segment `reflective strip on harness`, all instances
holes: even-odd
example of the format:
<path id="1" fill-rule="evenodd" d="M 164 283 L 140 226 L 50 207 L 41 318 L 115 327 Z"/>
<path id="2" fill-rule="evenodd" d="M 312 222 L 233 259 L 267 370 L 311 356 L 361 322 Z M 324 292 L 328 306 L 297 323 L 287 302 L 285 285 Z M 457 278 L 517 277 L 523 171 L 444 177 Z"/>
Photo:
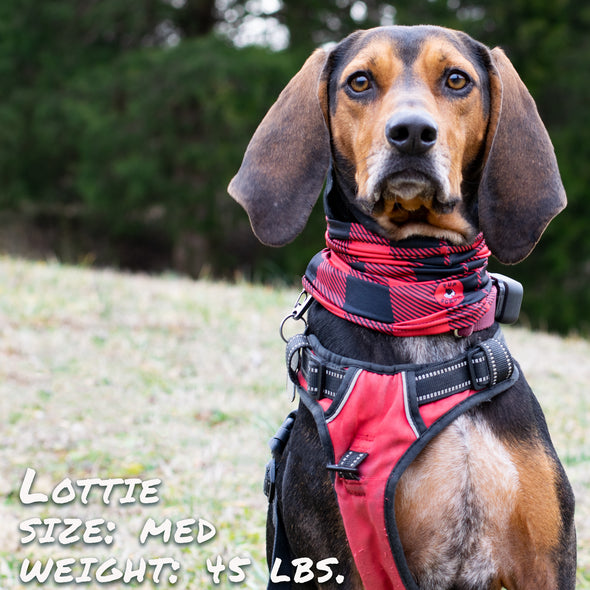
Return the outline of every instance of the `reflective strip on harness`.
<path id="1" fill-rule="evenodd" d="M 329 361 L 317 355 L 319 343 L 305 346 L 306 352 L 317 360 L 317 367 L 307 373 L 307 377 L 319 371 L 319 391 L 316 383 L 310 392 L 301 370 L 298 376 L 300 394 L 307 407 L 320 405 L 323 412 L 313 411 L 320 433 L 328 430 L 330 440 L 323 440 L 327 455 L 335 460 L 329 464 L 349 544 L 365 588 L 369 590 L 418 590 L 405 560 L 397 532 L 394 513 L 395 488 L 404 469 L 434 436 L 460 414 L 506 389 L 518 378 L 518 372 L 502 340 L 487 340 L 477 352 L 477 362 L 473 362 L 473 350 L 449 363 L 442 363 L 425 370 L 424 366 L 406 366 L 397 371 L 378 372 L 362 366 L 351 366 L 348 361 L 328 352 Z M 417 384 L 431 379 L 438 389 L 433 396 L 427 396 L 422 388 L 422 397 L 433 399 L 417 399 Z M 322 395 L 325 385 L 323 375 L 328 369 L 332 377 L 341 372 L 338 390 L 334 391 L 335 381 L 328 388 L 329 394 Z M 461 383 L 462 375 L 469 376 L 459 392 L 456 385 L 440 389 L 440 380 L 449 379 L 449 373 L 455 376 L 454 383 Z M 474 388 L 471 384 L 483 379 L 485 374 L 486 386 Z M 487 367 L 486 371 L 480 371 L 480 365 Z M 396 468 L 401 462 L 403 469 Z"/>

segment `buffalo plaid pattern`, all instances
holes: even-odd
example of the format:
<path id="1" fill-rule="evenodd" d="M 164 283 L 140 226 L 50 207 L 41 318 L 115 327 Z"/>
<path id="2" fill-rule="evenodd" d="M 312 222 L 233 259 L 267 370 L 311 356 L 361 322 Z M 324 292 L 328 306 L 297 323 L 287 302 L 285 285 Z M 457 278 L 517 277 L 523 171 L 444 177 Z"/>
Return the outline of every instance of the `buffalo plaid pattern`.
<path id="1" fill-rule="evenodd" d="M 397 336 L 433 335 L 473 326 L 493 305 L 492 283 L 486 268 L 490 252 L 480 233 L 471 245 L 456 246 L 434 239 L 411 239 L 398 242 L 392 242 L 373 233 L 360 224 L 328 219 L 326 238 L 327 248 L 316 254 L 309 264 L 303 278 L 304 289 L 322 305 L 337 316 L 374 330 Z"/>

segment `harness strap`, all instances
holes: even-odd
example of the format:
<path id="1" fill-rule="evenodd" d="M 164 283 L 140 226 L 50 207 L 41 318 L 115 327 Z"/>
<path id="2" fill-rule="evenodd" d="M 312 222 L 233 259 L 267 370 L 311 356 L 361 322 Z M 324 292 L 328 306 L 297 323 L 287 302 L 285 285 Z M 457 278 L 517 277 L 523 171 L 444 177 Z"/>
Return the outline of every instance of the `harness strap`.
<path id="1" fill-rule="evenodd" d="M 293 411 L 287 417 L 275 435 L 269 442 L 272 453 L 272 459 L 267 463 L 263 489 L 272 510 L 272 518 L 274 533 L 272 555 L 270 568 L 279 558 L 283 564 L 282 571 L 286 578 L 290 580 L 291 576 L 291 553 L 284 524 L 280 512 L 278 504 L 278 498 L 275 492 L 276 482 L 276 465 L 280 460 L 284 449 L 287 443 L 298 411 Z M 288 590 L 292 587 L 289 581 L 276 581 L 271 577 L 268 583 L 267 590 Z"/>
<path id="2" fill-rule="evenodd" d="M 422 405 L 440 400 L 467 389 L 481 390 L 492 387 L 505 380 L 512 374 L 514 367 L 512 358 L 505 344 L 496 338 L 491 338 L 480 343 L 462 355 L 449 361 L 423 366 L 418 365 L 411 371 L 407 371 L 407 378 L 415 388 L 418 405 Z M 287 348 L 287 364 L 291 381 L 299 385 L 297 370 L 298 366 L 305 382 L 308 394 L 317 400 L 325 398 L 334 399 L 350 367 L 325 361 L 317 355 L 307 335 L 299 334 L 291 339 Z M 380 372 L 392 374 L 406 368 L 402 366 L 382 367 Z"/>

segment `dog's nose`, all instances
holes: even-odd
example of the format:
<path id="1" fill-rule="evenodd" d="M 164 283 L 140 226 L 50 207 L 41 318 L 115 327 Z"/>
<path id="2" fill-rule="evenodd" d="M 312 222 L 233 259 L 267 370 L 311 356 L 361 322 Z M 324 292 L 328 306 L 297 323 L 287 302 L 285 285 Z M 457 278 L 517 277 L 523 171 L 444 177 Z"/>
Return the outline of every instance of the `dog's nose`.
<path id="1" fill-rule="evenodd" d="M 438 128 L 435 121 L 426 113 L 414 112 L 407 111 L 398 113 L 392 116 L 386 124 L 385 133 L 388 142 L 402 153 L 410 155 L 418 155 L 424 153 L 433 147 L 437 140 Z"/>

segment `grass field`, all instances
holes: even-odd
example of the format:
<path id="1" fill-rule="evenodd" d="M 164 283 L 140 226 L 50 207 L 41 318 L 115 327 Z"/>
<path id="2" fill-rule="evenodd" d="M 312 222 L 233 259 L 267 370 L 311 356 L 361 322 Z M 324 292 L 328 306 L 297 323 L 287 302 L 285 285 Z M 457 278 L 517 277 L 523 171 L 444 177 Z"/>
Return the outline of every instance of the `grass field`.
<path id="1" fill-rule="evenodd" d="M 0 531 L 0 589 L 35 588 L 20 581 L 22 563 L 54 563 L 44 587 L 70 587 L 99 588 L 118 573 L 113 564 L 125 574 L 127 559 L 138 573 L 112 583 L 109 587 L 265 588 L 264 531 L 266 500 L 261 491 L 268 440 L 293 406 L 286 393 L 282 342 L 278 335 L 278 325 L 293 303 L 296 292 L 246 284 L 230 285 L 165 276 L 156 278 L 0 258 Z M 590 588 L 590 399 L 587 394 L 590 377 L 590 342 L 574 338 L 563 339 L 522 329 L 508 329 L 507 338 L 545 410 L 556 445 L 576 491 L 579 550 L 579 588 Z M 166 525 L 143 544 L 139 536 L 148 524 L 169 525 L 171 538 L 166 540 Z M 28 467 L 37 473 L 30 488 L 22 485 Z M 40 500 L 39 493 L 50 497 L 55 488 L 55 499 L 25 504 L 19 498 Z M 79 491 L 85 485 L 88 496 L 84 504 Z M 87 481 L 79 486 L 69 485 L 67 479 Z M 145 582 L 138 580 L 145 563 Z M 209 570 L 218 570 L 219 584 Z"/>

